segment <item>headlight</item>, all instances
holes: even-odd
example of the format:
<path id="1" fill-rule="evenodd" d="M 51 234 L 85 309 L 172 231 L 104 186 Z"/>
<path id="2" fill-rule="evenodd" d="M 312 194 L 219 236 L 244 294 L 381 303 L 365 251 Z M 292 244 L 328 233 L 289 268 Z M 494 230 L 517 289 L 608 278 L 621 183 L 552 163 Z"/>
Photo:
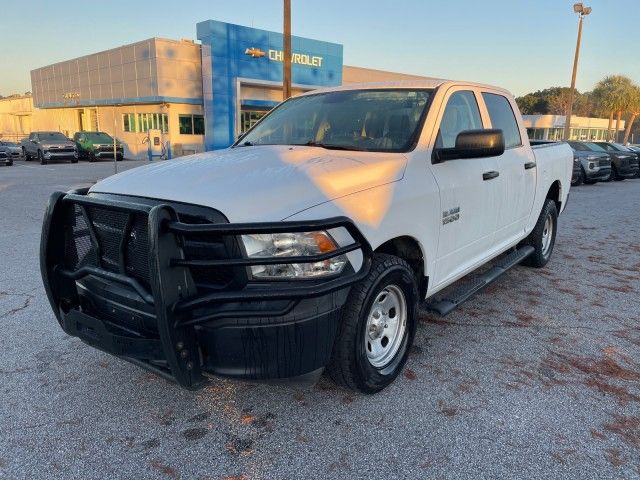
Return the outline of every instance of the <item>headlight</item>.
<path id="1" fill-rule="evenodd" d="M 283 257 L 286 262 L 287 257 L 299 257 L 313 256 L 331 252 L 338 248 L 335 242 L 326 231 L 316 231 L 315 232 L 260 234 L 242 235 L 242 240 L 249 258 Z M 287 263 L 271 265 L 256 265 L 251 267 L 252 275 L 257 278 L 316 278 L 341 273 L 347 262 L 346 255 L 339 255 L 330 259 L 318 262 L 308 263 Z"/>

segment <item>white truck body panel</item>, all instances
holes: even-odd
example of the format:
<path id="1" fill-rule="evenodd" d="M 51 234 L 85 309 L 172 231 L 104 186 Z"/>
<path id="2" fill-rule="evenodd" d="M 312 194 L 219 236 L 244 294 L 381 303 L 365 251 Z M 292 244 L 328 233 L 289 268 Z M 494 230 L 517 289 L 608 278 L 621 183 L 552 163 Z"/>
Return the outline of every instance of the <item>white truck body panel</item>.
<path id="1" fill-rule="evenodd" d="M 354 222 L 375 249 L 389 240 L 399 237 L 412 237 L 421 248 L 424 261 L 424 274 L 429 277 L 427 298 L 523 240 L 534 228 L 544 202 L 555 183 L 560 186 L 554 199 L 564 207 L 569 193 L 573 156 L 569 145 L 561 144 L 532 149 L 513 97 L 503 89 L 472 83 L 435 80 L 358 85 L 352 85 L 331 90 L 387 88 L 436 88 L 429 110 L 415 148 L 407 153 L 382 153 L 328 150 L 318 147 L 269 145 L 232 148 L 217 152 L 210 152 L 130 170 L 104 180 L 92 187 L 91 191 L 163 199 L 212 207 L 220 211 L 232 222 L 258 222 L 288 220 L 313 220 L 346 215 Z M 507 149 L 500 157 L 454 160 L 432 164 L 432 156 L 439 127 L 448 98 L 460 90 L 473 92 L 477 100 L 484 128 L 493 128 L 481 93 L 493 93 L 507 98 L 516 118 L 522 145 Z M 483 172 L 498 172 L 499 176 L 490 181 L 483 181 Z M 357 271 L 359 265 L 358 253 L 348 255 Z M 445 225 L 442 218 L 454 215 L 459 217 Z"/>

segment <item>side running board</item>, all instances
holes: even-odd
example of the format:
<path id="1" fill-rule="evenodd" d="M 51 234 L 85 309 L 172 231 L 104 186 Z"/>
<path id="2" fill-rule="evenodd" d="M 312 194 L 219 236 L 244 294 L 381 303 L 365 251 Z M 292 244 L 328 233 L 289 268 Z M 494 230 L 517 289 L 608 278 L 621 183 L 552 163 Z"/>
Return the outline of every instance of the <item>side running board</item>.
<path id="1" fill-rule="evenodd" d="M 448 314 L 467 300 L 497 279 L 513 267 L 517 265 L 534 252 L 533 246 L 525 246 L 510 253 L 496 262 L 494 266 L 481 275 L 461 285 L 453 291 L 447 294 L 442 298 L 425 304 L 424 307 L 429 310 L 444 316 Z"/>

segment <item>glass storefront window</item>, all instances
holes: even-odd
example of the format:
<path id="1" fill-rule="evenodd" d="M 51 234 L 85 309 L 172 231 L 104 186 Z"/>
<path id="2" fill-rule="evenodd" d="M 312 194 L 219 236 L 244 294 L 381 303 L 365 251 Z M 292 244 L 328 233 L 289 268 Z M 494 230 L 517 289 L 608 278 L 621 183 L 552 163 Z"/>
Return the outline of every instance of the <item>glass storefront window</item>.
<path id="1" fill-rule="evenodd" d="M 163 133 L 168 133 L 168 115 L 163 113 L 140 113 L 136 114 L 130 113 L 126 113 L 122 115 L 123 121 L 123 132 L 145 133 L 150 129 L 159 129 Z"/>
<path id="2" fill-rule="evenodd" d="M 179 133 L 189 135 L 204 135 L 205 130 L 204 123 L 204 118 L 202 115 L 182 114 L 179 117 Z"/>
<path id="3" fill-rule="evenodd" d="M 259 121 L 269 111 L 261 110 L 241 110 L 240 127 L 240 134 L 243 134 Z"/>

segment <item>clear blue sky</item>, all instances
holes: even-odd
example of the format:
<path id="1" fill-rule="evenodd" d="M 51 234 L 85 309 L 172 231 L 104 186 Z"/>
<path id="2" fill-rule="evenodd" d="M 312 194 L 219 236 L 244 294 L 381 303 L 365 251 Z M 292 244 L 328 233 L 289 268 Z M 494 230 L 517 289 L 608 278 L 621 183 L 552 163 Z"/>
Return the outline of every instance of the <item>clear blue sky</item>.
<path id="1" fill-rule="evenodd" d="M 403 0 L 292 0 L 292 30 L 295 35 L 343 43 L 345 64 L 439 77 L 472 80 L 504 86 L 517 95 L 543 88 L 569 84 L 577 29 L 577 17 L 572 11 L 572 0 L 449 0 L 445 1 Z M 282 29 L 281 0 L 179 0 L 37 1 L 1 0 L 0 19 L 2 34 L 0 53 L 0 95 L 31 91 L 29 71 L 37 67 L 152 37 L 196 39 L 195 24 L 202 20 L 213 19 L 278 31 Z M 593 6 L 593 13 L 586 18 L 577 88 L 582 91 L 591 89 L 596 82 L 607 74 L 625 74 L 640 83 L 639 0 L 592 0 L 584 3 Z"/>

